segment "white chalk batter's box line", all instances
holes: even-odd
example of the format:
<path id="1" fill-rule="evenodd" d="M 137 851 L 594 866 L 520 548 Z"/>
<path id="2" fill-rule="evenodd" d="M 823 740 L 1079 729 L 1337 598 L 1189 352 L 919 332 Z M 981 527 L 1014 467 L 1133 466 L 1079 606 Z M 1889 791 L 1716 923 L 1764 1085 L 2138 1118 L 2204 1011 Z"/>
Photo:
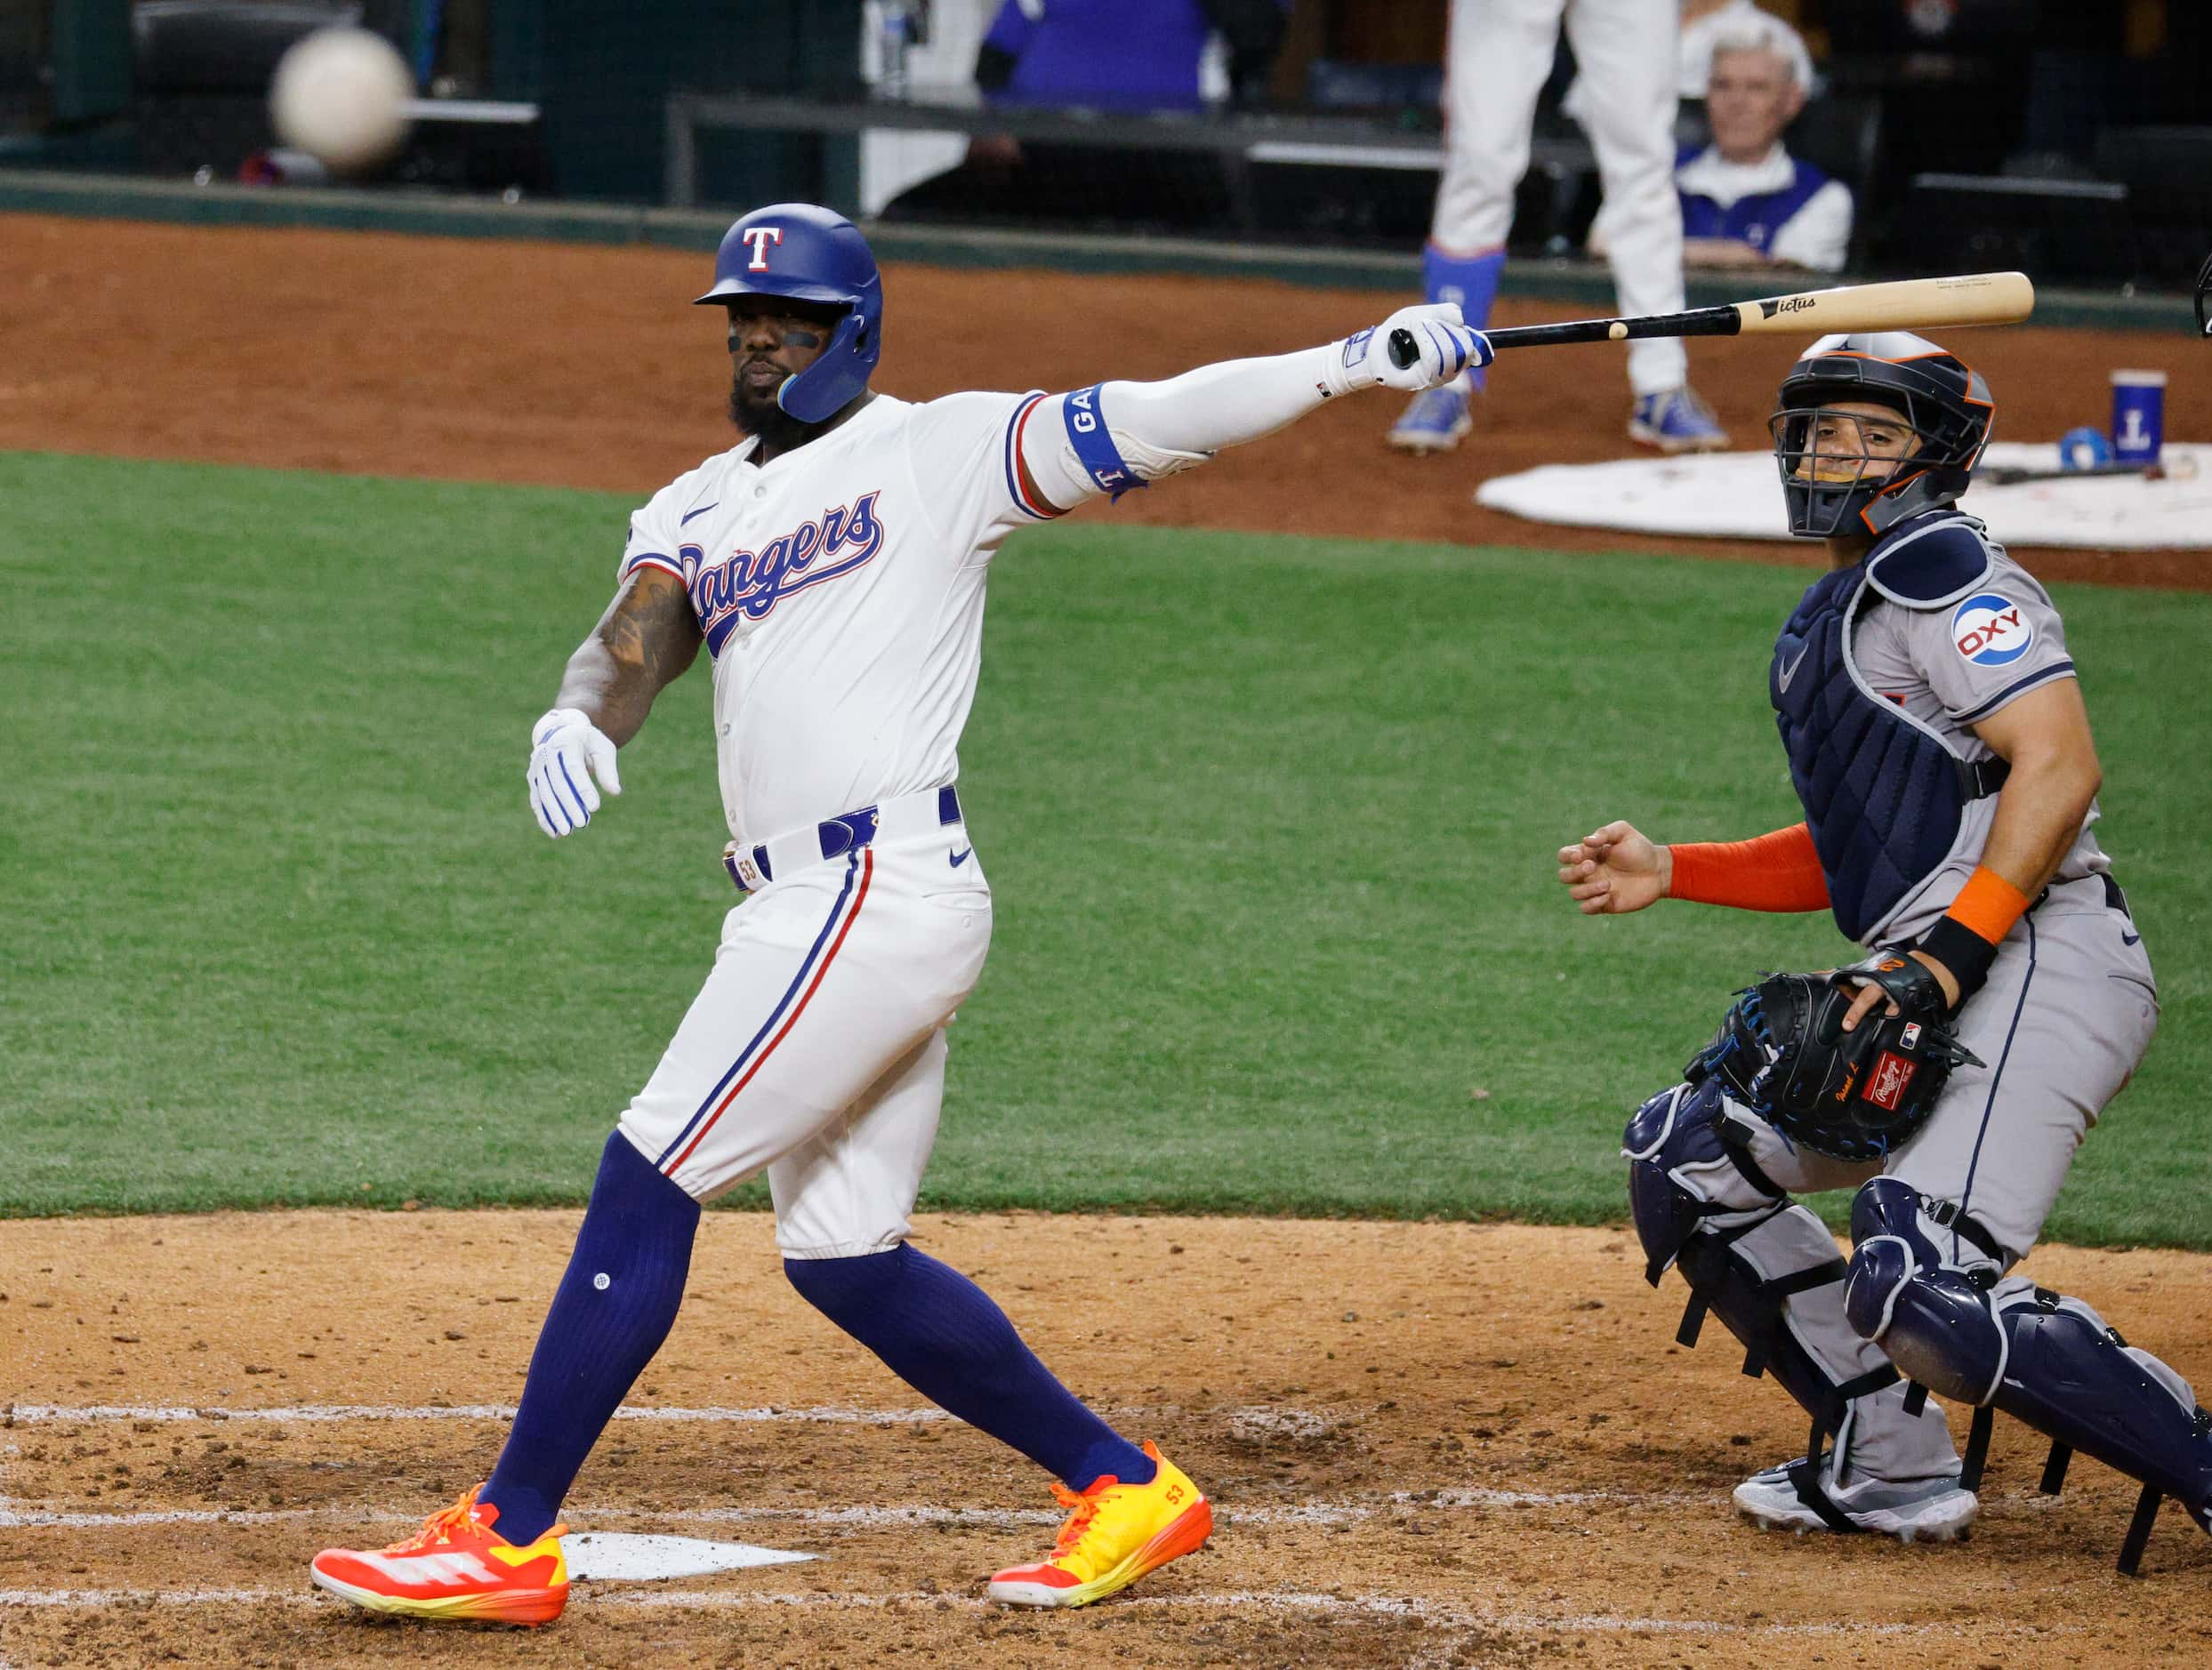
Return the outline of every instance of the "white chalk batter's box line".
<path id="1" fill-rule="evenodd" d="M 1286 1590 L 1120 1597 L 1110 1603 L 1114 1610 L 1252 1610 L 1390 1619 L 1416 1618 L 1431 1626 L 1532 1634 L 1651 1633 L 1706 1635 L 1827 1639 L 1868 1637 L 1944 1637 L 1972 1630 L 1983 1638 L 2082 1634 L 2083 1627 L 1867 1622 L 1799 1623 L 1492 1612 L 1412 1598 L 1380 1595 L 1350 1596 L 1306 1591 Z M 876 1610 L 897 1605 L 925 1610 L 999 1613 L 1002 1609 L 981 1598 L 913 1591 L 877 1594 L 822 1592 L 660 1591 L 587 1592 L 583 1604 L 593 1609 L 708 1610 Z M 303 1587 L 297 1589 L 150 1590 L 147 1589 L 0 1590 L 0 1606 L 96 1609 L 117 1606 L 332 1606 L 339 1603 Z"/>
<path id="2" fill-rule="evenodd" d="M 438 1420 L 513 1420 L 518 1407 L 501 1404 L 396 1406 L 369 1405 L 304 1405 L 267 1408 L 227 1409 L 220 1406 L 71 1406 L 19 1404 L 0 1410 L 0 1414 L 20 1424 L 91 1424 L 124 1421 L 189 1422 L 260 1421 L 279 1423 Z M 624 1405 L 616 1410 L 615 1420 L 742 1424 L 784 1422 L 842 1425 L 891 1425 L 947 1421 L 953 1418 L 937 1407 L 902 1410 L 869 1410 L 837 1406 L 806 1408 L 658 1408 Z"/>
<path id="3" fill-rule="evenodd" d="M 513 1420 L 514 1405 L 299 1405 L 228 1409 L 210 1406 L 17 1404 L 0 1412 L 19 1425 L 91 1425 L 117 1422 L 313 1424 L 358 1421 Z M 1225 1510 L 1228 1522 L 1257 1525 L 1352 1522 L 1401 1510 L 1604 1505 L 1647 1508 L 1709 1505 L 1721 1499 L 1712 1492 L 1538 1491 L 1465 1488 L 1385 1494 L 1373 1500 Z M 829 1525 L 881 1526 L 964 1523 L 995 1527 L 1057 1522 L 1061 1515 L 1052 1511 L 866 1506 L 841 1509 L 727 1508 L 650 1513 L 620 1507 L 590 1511 L 592 1516 L 611 1520 L 643 1518 L 695 1523 L 736 1523 L 775 1521 Z M 114 1527 L 167 1523 L 254 1523 L 346 1515 L 374 1521 L 414 1522 L 422 1515 L 342 1506 L 277 1510 L 193 1510 L 72 1513 L 21 1506 L 0 1495 L 0 1526 Z M 867 1410 L 844 1406 L 723 1408 L 623 1406 L 615 1420 L 745 1424 L 782 1422 L 886 1426 L 952 1420 L 942 1409 Z M 1300 1433 L 1334 1430 L 1342 1419 L 1310 1410 L 1262 1407 L 1214 1411 L 1231 1419 L 1263 1414 Z M 1985 1492 L 1983 1501 L 2047 1505 L 2051 1499 L 2036 1493 L 2000 1496 Z"/>
<path id="4" fill-rule="evenodd" d="M 1454 1511 L 1588 1507 L 1640 1509 L 1717 1508 L 1725 1499 L 1716 1492 L 1532 1491 L 1469 1487 L 1420 1491 L 1396 1491 L 1276 1505 L 1227 1507 L 1216 1504 L 1216 1518 L 1231 1526 L 1262 1527 L 1335 1526 Z M 572 1505 L 565 1510 L 580 1528 L 631 1523 L 680 1526 L 786 1525 L 860 1530 L 944 1527 L 1005 1529 L 1058 1524 L 1064 1516 L 1058 1510 L 905 1505 L 865 1505 L 841 1507 L 740 1506 L 660 1510 L 612 1505 Z M 175 1525 L 260 1525 L 322 1520 L 338 1523 L 409 1525 L 421 1521 L 421 1511 L 340 1503 L 295 1508 L 81 1510 L 46 1507 L 0 1496 L 0 1529 L 106 1529 Z M 2032 1511 L 2048 1510 L 2058 1498 L 2031 1492 L 1983 1493 L 1983 1503 Z"/>
<path id="5" fill-rule="evenodd" d="M 236 1420 L 286 1423 L 444 1420 L 511 1421 L 517 1406 L 502 1404 L 356 1405 L 317 1404 L 229 1409 L 220 1405 L 74 1406 L 23 1403 L 0 1409 L 0 1414 L 20 1424 L 93 1424 L 123 1420 L 179 1423 Z M 793 1423 L 885 1426 L 949 1421 L 954 1418 L 936 1406 L 905 1409 L 865 1409 L 849 1406 L 669 1407 L 625 1405 L 616 1409 L 615 1420 L 716 1424 Z M 1306 1440 L 1327 1435 L 1363 1414 L 1354 1409 L 1333 1415 L 1299 1407 L 1223 1406 L 1208 1411 L 1243 1434 Z M 1102 1411 L 1116 1417 L 1157 1414 L 1154 1407 L 1126 1406 Z"/>
<path id="6" fill-rule="evenodd" d="M 1722 1499 L 1714 1494 L 1606 1491 L 1534 1492 L 1466 1488 L 1241 1508 L 1217 1508 L 1217 1517 L 1229 1524 L 1260 1527 L 1347 1524 L 1431 1511 L 1578 1506 L 1652 1508 L 1716 1505 Z M 1057 1524 L 1066 1516 L 1058 1510 L 902 1505 L 867 1505 L 842 1507 L 735 1507 L 660 1510 L 572 1505 L 564 1511 L 581 1528 L 600 1524 L 648 1522 L 682 1525 L 784 1524 L 865 1529 L 947 1526 L 1003 1529 Z M 413 1524 L 422 1518 L 421 1512 L 342 1504 L 272 1509 L 203 1509 L 69 1510 L 42 1506 L 0 1496 L 0 1529 L 104 1529 L 192 1524 L 251 1526 L 314 1520 L 375 1524 Z"/>
<path id="7" fill-rule="evenodd" d="M 1542 1491 L 1460 1488 L 1267 1507 L 1217 1510 L 1232 1525 L 1347 1524 L 1407 1511 L 1604 1506 L 1636 1508 L 1711 1506 L 1722 1499 L 1713 1492 Z M 2 1412 L 19 1425 L 91 1425 L 122 1422 L 315 1424 L 360 1421 L 513 1420 L 514 1405 L 295 1405 L 227 1409 L 213 1406 L 16 1404 Z M 1056 1523 L 1062 1515 L 1051 1510 L 868 1505 L 842 1508 L 733 1507 L 655 1512 L 617 1507 L 571 1510 L 579 1521 L 647 1520 L 678 1524 L 788 1523 L 865 1528 L 949 1524 L 996 1528 Z M 417 1522 L 422 1513 L 343 1505 L 269 1510 L 156 1510 L 73 1512 L 36 1507 L 0 1496 L 0 1527 L 84 1529 L 194 1523 L 254 1524 L 321 1518 L 398 1523 Z M 848 1407 L 621 1407 L 615 1420 L 744 1424 L 782 1422 L 887 1426 L 952 1420 L 942 1409 L 868 1410 Z M 1262 1414 L 1299 1432 L 1332 1430 L 1340 1420 L 1313 1410 L 1263 1407 L 1218 1410 L 1230 1419 Z M 1984 1502 L 2014 1500 L 2043 1506 L 2052 1499 L 2031 1492 L 2015 1497 L 1984 1495 Z"/>

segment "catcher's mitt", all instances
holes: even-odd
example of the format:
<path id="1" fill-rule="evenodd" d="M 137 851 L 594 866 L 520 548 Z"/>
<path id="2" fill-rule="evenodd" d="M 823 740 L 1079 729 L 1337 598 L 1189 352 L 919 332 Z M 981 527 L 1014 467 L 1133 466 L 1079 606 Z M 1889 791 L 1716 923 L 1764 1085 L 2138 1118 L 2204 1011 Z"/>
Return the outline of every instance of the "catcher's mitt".
<path id="1" fill-rule="evenodd" d="M 1878 1160 L 1909 1140 L 1926 1120 L 1953 1066 L 1981 1064 L 1943 1024 L 1943 997 L 1933 978 L 1914 979 L 1926 967 L 1894 953 L 1878 953 L 1861 965 L 1829 975 L 1775 974 L 1741 992 L 1714 1038 L 1684 1071 L 1693 1083 L 1717 1075 L 1733 1097 L 1770 1122 L 1792 1141 L 1823 1155 L 1853 1161 Z M 1900 1007 L 1896 1016 L 1876 1008 L 1849 1034 L 1840 1029 L 1861 981 L 1881 984 Z"/>

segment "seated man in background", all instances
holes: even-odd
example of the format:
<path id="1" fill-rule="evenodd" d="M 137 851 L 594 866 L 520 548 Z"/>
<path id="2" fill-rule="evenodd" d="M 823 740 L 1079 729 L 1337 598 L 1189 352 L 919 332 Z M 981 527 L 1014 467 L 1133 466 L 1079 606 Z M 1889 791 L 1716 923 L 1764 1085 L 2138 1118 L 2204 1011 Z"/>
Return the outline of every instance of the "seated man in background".
<path id="1" fill-rule="evenodd" d="M 1685 150 L 1674 176 L 1683 211 L 1685 265 L 1736 269 L 1788 266 L 1832 272 L 1845 265 L 1854 207 L 1850 189 L 1811 164 L 1790 157 L 1781 136 L 1806 103 L 1809 60 L 1794 30 L 1780 20 L 1751 9 L 1729 9 L 1727 24 L 1714 36 L 1706 96 L 1712 142 L 1701 150 Z"/>

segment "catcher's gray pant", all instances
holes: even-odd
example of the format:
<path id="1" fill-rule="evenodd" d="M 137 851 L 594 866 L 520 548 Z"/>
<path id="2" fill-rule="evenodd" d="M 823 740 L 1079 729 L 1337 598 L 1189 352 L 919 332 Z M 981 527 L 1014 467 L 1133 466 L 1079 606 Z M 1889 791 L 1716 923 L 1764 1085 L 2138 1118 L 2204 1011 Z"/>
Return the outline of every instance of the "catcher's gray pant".
<path id="1" fill-rule="evenodd" d="M 1985 1065 L 1954 1072 L 1927 1125 L 1886 1163 L 1842 1162 L 1798 1148 L 1749 1110 L 1729 1101 L 1713 1128 L 1728 1140 L 1708 1142 L 1683 1124 L 1691 1115 L 1686 1091 L 1662 1138 L 1652 1103 L 1639 1117 L 1650 1146 L 1629 1156 L 1659 1168 L 1698 1213 L 1699 1228 L 1680 1256 L 1687 1277 L 1705 1242 L 1725 1243 L 1745 1275 L 1779 1300 L 1776 1340 L 1786 1350 L 1799 1350 L 1832 1387 L 1875 1376 L 1887 1359 L 1846 1317 L 1842 1281 L 1820 1277 L 1835 1261 L 1834 1240 L 1812 1212 L 1749 1181 L 1732 1158 L 1740 1152 L 1786 1197 L 1861 1184 L 1886 1172 L 1920 1196 L 1919 1229 L 1953 1266 L 1996 1276 L 2033 1247 L 2081 1138 L 2139 1064 L 2157 1024 L 2157 998 L 2148 957 L 2116 889 L 2098 876 L 2056 887 L 2002 944 L 1984 990 L 1963 1010 L 1959 1035 Z M 1902 1386 L 1851 1397 L 1846 1425 L 1838 1432 L 1838 1483 L 1859 1473 L 1902 1481 L 1957 1471 L 1949 1429 L 1934 1410 L 1908 1415 Z"/>
<path id="2" fill-rule="evenodd" d="M 1774 1182 L 1796 1194 L 1859 1184 L 1877 1175 L 1895 1176 L 1935 1206 L 1923 1227 L 1954 1263 L 2010 1267 L 2034 1246 L 2083 1136 L 2136 1069 L 2156 1029 L 2159 1005 L 2149 957 L 2114 886 L 2095 876 L 2054 887 L 2040 906 L 2022 919 L 2000 947 L 1984 989 L 1963 1009 L 1954 1031 L 1983 1065 L 1953 1072 L 1926 1126 L 1885 1163 L 1848 1163 L 1795 1150 L 1763 1122 L 1753 1132 L 1752 1157 Z"/>

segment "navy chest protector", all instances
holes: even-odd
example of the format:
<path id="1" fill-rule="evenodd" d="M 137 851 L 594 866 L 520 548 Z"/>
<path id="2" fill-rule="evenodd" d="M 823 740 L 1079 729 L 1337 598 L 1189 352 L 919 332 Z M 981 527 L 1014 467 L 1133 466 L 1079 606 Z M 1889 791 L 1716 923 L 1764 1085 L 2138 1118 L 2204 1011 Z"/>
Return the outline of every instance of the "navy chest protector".
<path id="1" fill-rule="evenodd" d="M 1988 552 L 1973 524 L 1957 518 L 1914 529 L 1921 539 L 1885 539 L 1864 563 L 1826 575 L 1809 588 L 1780 634 L 1770 675 L 1770 694 L 1794 783 L 1826 877 L 1836 922 L 1847 937 L 1862 941 L 1951 854 L 1967 802 L 1997 791 L 2003 778 L 2003 762 L 1969 763 L 1894 702 L 1867 687 L 1850 654 L 1851 634 L 1865 609 L 1883 595 L 1910 608 L 1938 607 L 1981 580 L 1989 565 Z M 1884 561 L 1893 550 L 1910 563 Z M 1930 549 L 1908 552 L 1897 547 L 1925 544 Z"/>

